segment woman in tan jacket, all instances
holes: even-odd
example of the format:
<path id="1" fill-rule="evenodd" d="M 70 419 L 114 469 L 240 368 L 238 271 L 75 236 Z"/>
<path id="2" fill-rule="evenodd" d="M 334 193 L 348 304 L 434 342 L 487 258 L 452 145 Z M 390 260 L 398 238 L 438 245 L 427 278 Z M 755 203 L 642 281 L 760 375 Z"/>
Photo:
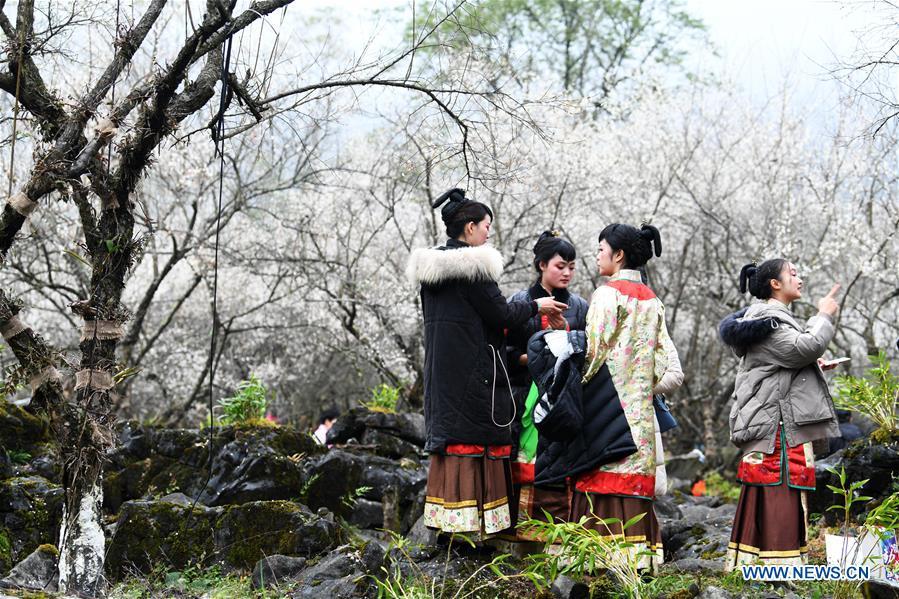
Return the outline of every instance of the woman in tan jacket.
<path id="1" fill-rule="evenodd" d="M 730 418 L 730 438 L 742 451 L 737 477 L 742 484 L 726 564 L 728 571 L 746 563 L 805 564 L 807 555 L 806 534 L 805 492 L 816 488 L 811 441 L 839 435 L 838 424 L 830 394 L 819 362 L 834 334 L 833 319 L 838 310 L 836 295 L 839 285 L 818 302 L 818 313 L 803 326 L 794 318 L 789 305 L 801 297 L 803 283 L 792 263 L 780 258 L 745 266 L 740 273 L 740 288 L 762 301 L 725 318 L 719 326 L 720 338 L 740 357 Z"/>

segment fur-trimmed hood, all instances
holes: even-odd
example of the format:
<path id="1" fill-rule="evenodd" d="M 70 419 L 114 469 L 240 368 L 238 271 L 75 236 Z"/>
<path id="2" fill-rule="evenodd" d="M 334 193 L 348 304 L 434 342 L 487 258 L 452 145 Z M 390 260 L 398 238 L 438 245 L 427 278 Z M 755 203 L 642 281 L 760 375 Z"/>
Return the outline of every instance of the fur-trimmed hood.
<path id="1" fill-rule="evenodd" d="M 452 281 L 466 281 L 470 282 L 487 281 L 498 282 L 503 270 L 503 258 L 499 251 L 489 246 L 483 245 L 474 247 L 469 246 L 453 247 L 420 248 L 413 251 L 410 256 L 406 271 L 407 277 L 411 283 L 432 285 Z"/>
<path id="2" fill-rule="evenodd" d="M 719 325 L 719 336 L 724 343 L 734 349 L 738 355 L 744 355 L 748 348 L 764 341 L 780 326 L 784 319 L 783 309 L 767 304 L 759 303 L 743 309 L 724 318 Z"/>

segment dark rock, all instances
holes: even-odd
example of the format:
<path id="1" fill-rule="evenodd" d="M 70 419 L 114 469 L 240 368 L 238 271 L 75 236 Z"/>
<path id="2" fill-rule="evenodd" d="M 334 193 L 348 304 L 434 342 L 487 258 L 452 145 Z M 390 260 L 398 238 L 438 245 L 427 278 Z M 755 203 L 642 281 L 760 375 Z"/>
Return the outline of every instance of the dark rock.
<path id="1" fill-rule="evenodd" d="M 411 443 L 420 448 L 424 447 L 426 440 L 426 433 L 425 420 L 423 414 L 415 413 L 403 413 L 395 414 L 369 411 L 362 415 L 362 422 L 366 428 L 378 430 Z"/>
<path id="2" fill-rule="evenodd" d="M 363 499 L 358 499 L 348 518 L 350 523 L 361 528 L 384 528 L 384 507 L 382 503 Z"/>
<path id="3" fill-rule="evenodd" d="M 715 586 L 707 586 L 697 597 L 697 599 L 732 599 L 732 594 L 725 590 Z"/>
<path id="4" fill-rule="evenodd" d="M 151 439 L 153 428 L 145 427 L 135 421 L 128 421 L 121 425 L 119 431 L 119 444 L 118 451 L 126 455 L 132 459 L 136 459 L 140 460 L 148 458 L 152 452 Z"/>
<path id="5" fill-rule="evenodd" d="M 171 503 L 176 505 L 187 506 L 191 506 L 198 505 L 196 506 L 207 507 L 202 504 L 187 496 L 182 493 L 172 493 L 160 498 L 159 501 Z"/>
<path id="6" fill-rule="evenodd" d="M 654 511 L 659 519 L 680 519 L 682 515 L 681 511 L 675 502 L 673 497 L 669 495 L 664 495 L 656 498 L 654 505 Z"/>
<path id="7" fill-rule="evenodd" d="M 352 439 L 362 440 L 367 429 L 375 429 L 380 432 L 408 442 L 420 448 L 424 447 L 426 436 L 424 415 L 416 413 L 388 413 L 371 411 L 363 407 L 358 407 L 347 411 L 339 417 L 327 434 L 327 443 L 332 444 L 346 444 Z"/>
<path id="8" fill-rule="evenodd" d="M 683 479 L 691 481 L 697 480 L 706 467 L 704 455 L 698 450 L 694 449 L 688 453 L 674 456 L 666 459 L 665 467 L 667 476 L 673 478 Z"/>
<path id="9" fill-rule="evenodd" d="M 559 575 L 553 583 L 551 589 L 552 596 L 561 599 L 587 599 L 590 594 L 589 587 L 585 584 L 574 580 L 564 575 Z"/>
<path id="10" fill-rule="evenodd" d="M 306 566 L 307 559 L 303 557 L 296 557 L 280 555 L 273 555 L 260 560 L 256 565 L 252 574 L 252 585 L 254 589 L 282 585 L 296 579 Z"/>
<path id="11" fill-rule="evenodd" d="M 6 450 L 18 450 L 31 452 L 38 445 L 49 443 L 51 439 L 49 427 L 46 421 L 30 413 L 18 406 L 0 399 L 0 447 Z"/>
<path id="12" fill-rule="evenodd" d="M 0 451 L 0 480 L 2 480 L 13 476 L 13 464 L 4 451 Z"/>
<path id="13" fill-rule="evenodd" d="M 693 482 L 687 479 L 668 476 L 667 481 L 667 492 L 670 494 L 675 492 L 679 492 L 683 494 L 689 494 L 691 491 Z"/>
<path id="14" fill-rule="evenodd" d="M 334 449 L 316 460 L 306 464 L 305 478 L 308 482 L 305 501 L 313 510 L 324 506 L 336 514 L 343 515 L 348 514 L 349 509 L 344 499 L 353 496 L 358 488 L 362 486 L 363 460 L 359 459 L 353 454 L 338 449 Z M 376 497 L 367 497 L 371 499 L 379 499 Z"/>
<path id="15" fill-rule="evenodd" d="M 872 599 L 896 599 L 899 595 L 899 587 L 891 585 L 883 581 L 871 580 L 864 583 L 862 587 L 863 595 L 864 597 Z"/>
<path id="16" fill-rule="evenodd" d="M 123 504 L 118 519 L 116 528 L 108 546 L 106 565 L 107 574 L 111 580 L 116 580 L 135 570 L 146 574 L 158 563 L 175 570 L 181 570 L 191 565 L 203 563 L 214 555 L 215 549 L 213 531 L 222 511 L 221 507 L 212 509 L 198 506 L 193 509 L 172 503 L 157 501 L 130 501 Z"/>
<path id="17" fill-rule="evenodd" d="M 214 539 L 218 561 L 230 567 L 249 569 L 266 556 L 276 554 L 309 557 L 316 555 L 334 546 L 337 539 L 337 528 L 334 523 L 319 517 L 301 505 L 286 501 L 269 501 L 230 506 L 215 526 Z"/>
<path id="18" fill-rule="evenodd" d="M 366 572 L 372 575 L 379 576 L 383 574 L 383 569 L 386 565 L 386 548 L 376 541 L 370 539 L 366 544 L 361 553 L 361 560 Z"/>
<path id="19" fill-rule="evenodd" d="M 133 570 L 146 573 L 155 566 L 161 565 L 169 569 L 180 570 L 192 565 L 220 564 L 226 569 L 248 570 L 267 556 L 278 555 L 309 557 L 322 553 L 335 545 L 338 536 L 335 522 L 323 519 L 301 505 L 286 501 L 255 502 L 225 507 L 207 508 L 199 505 L 195 508 L 166 501 L 132 501 L 124 503 L 108 549 L 107 572 L 112 581 Z M 172 498 L 180 503 L 191 500 L 180 494 Z"/>
<path id="20" fill-rule="evenodd" d="M 206 431 L 184 429 L 170 430 L 129 423 L 119 431 L 123 447 L 110 454 L 110 464 L 104 482 L 104 507 L 114 513 L 123 502 L 178 491 L 212 506 L 263 500 L 296 499 L 306 481 L 304 463 L 324 452 L 306 433 L 286 427 L 227 427 L 216 430 L 212 440 L 212 472 L 207 485 L 209 474 L 210 442 Z"/>
<path id="21" fill-rule="evenodd" d="M 350 575 L 343 578 L 331 580 L 326 580 L 313 584 L 303 584 L 289 594 L 290 599 L 319 599 L 325 597 L 336 599 L 349 599 L 364 596 L 358 589 L 358 584 L 364 584 L 364 580 L 360 580 L 354 575 Z"/>
<path id="22" fill-rule="evenodd" d="M 424 525 L 424 516 L 421 515 L 410 529 L 407 535 L 408 540 L 412 543 L 423 546 L 437 546 L 437 532 L 434 530 L 429 528 Z"/>
<path id="23" fill-rule="evenodd" d="M 35 551 L 41 545 L 55 542 L 61 520 L 63 496 L 62 488 L 41 477 L 31 476 L 11 478 L 0 481 L 0 572 L 5 573 L 16 563 Z"/>
<path id="24" fill-rule="evenodd" d="M 359 407 L 351 409 L 339 416 L 328 432 L 326 438 L 328 444 L 345 444 L 351 439 L 360 439 L 365 431 L 366 426 L 363 421 L 364 415 L 368 413 L 368 409 Z"/>
<path id="25" fill-rule="evenodd" d="M 729 540 L 736 508 L 732 503 L 710 507 L 716 503 L 702 498 L 684 497 L 684 502 L 678 506 L 681 516 L 676 518 L 659 518 L 666 555 L 666 561 L 675 562 L 686 559 L 699 560 L 719 560 L 725 556 Z"/>
<path id="26" fill-rule="evenodd" d="M 290 594 L 291 598 L 311 599 L 321 597 L 349 598 L 358 596 L 357 587 L 357 581 L 364 584 L 364 564 L 350 547 L 344 546 L 333 551 L 324 557 L 316 564 L 299 574 L 295 580 L 299 583 Z"/>
<path id="27" fill-rule="evenodd" d="M 58 557 L 58 550 L 53 545 L 41 545 L 12 569 L 8 575 L 0 581 L 0 588 L 32 590 L 36 591 L 55 592 L 57 587 L 58 573 L 57 565 Z"/>
<path id="28" fill-rule="evenodd" d="M 203 431 L 195 429 L 177 429 L 159 428 L 154 431 L 152 439 L 154 453 L 177 460 L 185 456 L 195 454 L 195 450 L 206 446 L 208 439 Z"/>
<path id="29" fill-rule="evenodd" d="M 899 476 L 899 445 L 893 444 L 888 445 L 872 444 L 869 439 L 860 439 L 848 447 L 816 463 L 816 493 L 808 493 L 809 512 L 821 514 L 828 525 L 834 525 L 842 512 L 835 510 L 828 511 L 827 508 L 835 504 L 842 504 L 842 498 L 832 492 L 826 485 L 840 486 L 838 477 L 827 470 L 828 465 L 838 469 L 845 467 L 847 478 L 847 484 L 867 479 L 867 483 L 859 490 L 859 494 L 873 497 L 873 502 L 877 502 L 892 493 L 892 481 L 894 476 Z M 856 502 L 852 508 L 852 514 L 857 517 L 869 510 L 869 502 Z"/>
<path id="30" fill-rule="evenodd" d="M 372 447 L 377 455 L 388 458 L 397 459 L 406 457 L 411 458 L 418 459 L 422 453 L 420 447 L 410 442 L 384 432 L 378 429 L 370 428 L 365 430 L 360 441 L 362 445 Z"/>
<path id="31" fill-rule="evenodd" d="M 712 573 L 723 572 L 725 563 L 721 560 L 716 560 L 689 558 L 685 558 L 672 562 L 663 564 L 661 568 L 662 573 L 671 573 L 671 574 L 687 572 L 694 573 Z"/>
<path id="32" fill-rule="evenodd" d="M 23 474 L 42 477 L 50 481 L 57 483 L 61 480 L 61 466 L 54 452 L 50 451 L 48 445 L 46 451 L 30 460 L 23 471 Z"/>

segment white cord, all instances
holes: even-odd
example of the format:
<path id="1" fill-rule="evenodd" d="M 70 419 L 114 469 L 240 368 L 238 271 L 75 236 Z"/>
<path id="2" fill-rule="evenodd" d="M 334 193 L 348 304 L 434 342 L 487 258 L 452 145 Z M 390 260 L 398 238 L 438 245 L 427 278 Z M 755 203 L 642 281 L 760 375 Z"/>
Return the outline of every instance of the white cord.
<path id="1" fill-rule="evenodd" d="M 517 409 L 514 398 L 508 373 L 502 358 L 500 356 L 500 364 L 506 377 L 512 405 L 513 409 L 513 414 L 511 419 L 508 423 L 500 424 L 495 420 L 495 387 L 497 371 L 496 366 L 497 358 L 499 354 L 492 344 L 487 344 L 490 347 L 493 358 L 493 382 L 491 394 L 491 418 L 494 425 L 501 428 L 509 426 L 514 422 L 517 416 Z"/>

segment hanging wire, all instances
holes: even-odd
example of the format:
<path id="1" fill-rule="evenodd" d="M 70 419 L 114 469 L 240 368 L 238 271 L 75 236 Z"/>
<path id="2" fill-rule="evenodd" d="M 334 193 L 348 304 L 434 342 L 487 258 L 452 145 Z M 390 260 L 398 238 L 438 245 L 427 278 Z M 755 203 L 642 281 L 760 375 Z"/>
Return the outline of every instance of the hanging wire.
<path id="1" fill-rule="evenodd" d="M 196 505 L 208 486 L 212 476 L 215 428 L 213 387 L 215 368 L 215 352 L 217 340 L 218 324 L 217 299 L 219 246 L 223 197 L 223 187 L 225 160 L 224 149 L 225 111 L 227 107 L 229 92 L 229 72 L 232 43 L 231 24 L 228 25 L 229 33 L 223 44 L 223 53 L 221 67 L 221 84 L 219 110 L 214 136 L 215 154 L 219 159 L 219 182 L 214 243 L 212 303 L 212 315 L 213 323 L 210 342 L 209 379 L 208 408 L 209 412 L 208 441 L 208 458 L 207 475 L 202 487 L 198 492 L 188 513 L 184 526 L 188 527 Z"/>

